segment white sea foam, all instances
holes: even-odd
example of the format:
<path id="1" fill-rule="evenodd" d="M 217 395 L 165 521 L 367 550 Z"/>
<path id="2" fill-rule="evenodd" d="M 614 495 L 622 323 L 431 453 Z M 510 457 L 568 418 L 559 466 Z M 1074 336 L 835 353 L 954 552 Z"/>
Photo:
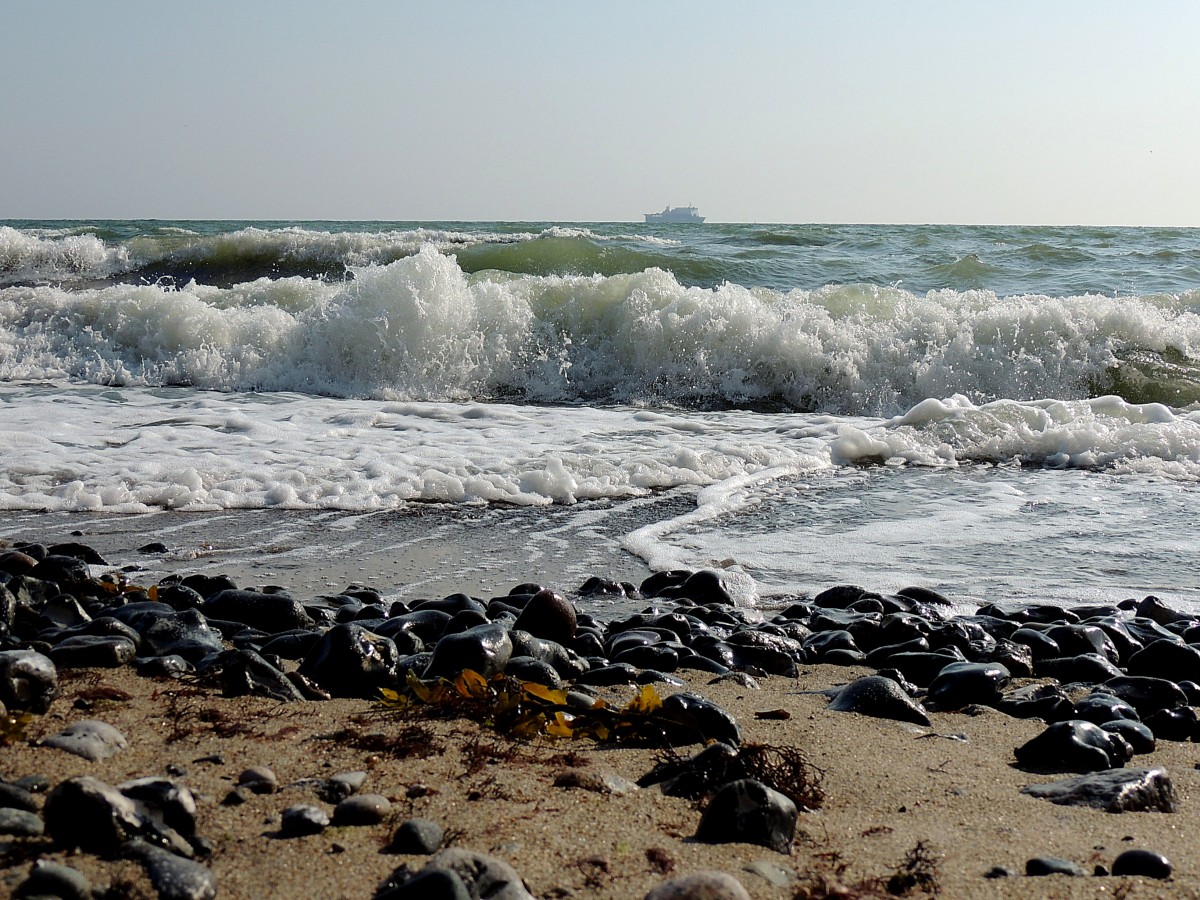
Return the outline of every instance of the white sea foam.
<path id="1" fill-rule="evenodd" d="M 416 253 L 393 262 L 356 268 L 350 282 L 300 278 L 259 279 L 224 289 L 207 285 L 124 285 L 69 291 L 52 286 L 0 289 L 0 379 L 76 378 L 102 384 L 187 384 L 214 390 L 295 390 L 336 396 L 440 401 L 513 397 L 542 402 L 592 401 L 713 406 L 766 403 L 844 414 L 896 415 L 924 400 L 961 394 L 977 405 L 994 400 L 1085 399 L 1133 372 L 1153 392 L 1200 400 L 1200 382 L 1186 363 L 1200 347 L 1200 317 L 1183 303 L 1141 298 L 1020 296 L 1001 299 L 986 291 L 911 293 L 902 289 L 851 285 L 785 293 L 726 284 L 710 289 L 682 286 L 670 273 L 657 269 L 610 276 L 531 276 L 490 271 L 468 276 L 434 244 L 424 242 Z"/>

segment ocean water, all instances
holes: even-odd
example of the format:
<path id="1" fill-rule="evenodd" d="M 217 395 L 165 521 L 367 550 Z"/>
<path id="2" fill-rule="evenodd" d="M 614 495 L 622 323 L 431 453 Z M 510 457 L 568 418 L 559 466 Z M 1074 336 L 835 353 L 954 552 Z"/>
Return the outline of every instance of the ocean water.
<path id="1" fill-rule="evenodd" d="M 499 565 L 620 568 L 726 567 L 746 603 L 852 582 L 883 591 L 916 584 L 940 590 L 965 607 L 987 600 L 1110 601 L 1148 594 L 1200 609 L 1194 522 L 1200 502 L 1200 230 L 1179 229 L 918 226 L 252 222 L 7 222 L 0 225 L 0 538 L 30 536 L 51 522 L 150 522 L 162 511 L 210 518 L 255 509 L 281 539 L 299 516 L 337 526 L 304 529 L 304 553 L 318 558 L 370 535 L 377 553 L 389 534 L 440 511 L 440 541 L 463 541 L 480 520 L 506 549 Z"/>

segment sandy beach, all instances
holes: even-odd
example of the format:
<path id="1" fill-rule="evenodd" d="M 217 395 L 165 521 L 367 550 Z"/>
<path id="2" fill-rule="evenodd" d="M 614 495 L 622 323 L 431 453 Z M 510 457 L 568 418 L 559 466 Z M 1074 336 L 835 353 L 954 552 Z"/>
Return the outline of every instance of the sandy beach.
<path id="1" fill-rule="evenodd" d="M 1041 721 L 1015 719 L 988 708 L 974 714 L 933 712 L 931 728 L 829 710 L 819 691 L 872 672 L 864 668 L 810 664 L 795 678 L 763 677 L 755 689 L 686 672 L 687 684 L 735 716 L 747 741 L 799 749 L 820 773 L 826 800 L 819 810 L 802 813 L 790 855 L 747 844 L 708 845 L 692 840 L 704 805 L 666 796 L 655 786 L 617 795 L 554 786 L 556 777 L 567 765 L 635 781 L 654 767 L 653 748 L 615 748 L 584 738 L 512 740 L 475 721 L 434 719 L 364 700 L 282 703 L 256 698 L 224 699 L 217 688 L 181 681 L 140 677 L 127 668 L 63 670 L 60 698 L 0 755 L 0 778 L 42 775 L 52 784 L 85 773 L 112 784 L 147 775 L 173 775 L 198 795 L 197 833 L 212 844 L 211 866 L 223 897 L 369 897 L 398 865 L 420 869 L 425 858 L 382 853 L 397 823 L 416 815 L 440 823 L 455 846 L 493 855 L 515 866 L 535 897 L 640 897 L 663 879 L 702 870 L 720 870 L 735 876 L 753 897 L 790 897 L 808 886 L 812 896 L 860 896 L 833 890 L 889 877 L 919 844 L 932 860 L 937 889 L 946 897 L 1200 896 L 1200 867 L 1190 826 L 1200 786 L 1193 744 L 1160 741 L 1154 754 L 1137 757 L 1133 765 L 1166 768 L 1175 784 L 1179 813 L 1114 813 L 1058 805 L 1020 793 L 1023 786 L 1055 779 L 1014 769 L 1013 749 L 1043 730 Z M 332 828 L 316 836 L 284 838 L 279 835 L 281 810 L 298 802 L 333 808 L 317 798 L 315 783 L 336 773 L 366 771 L 364 790 L 390 799 L 391 815 L 377 826 Z M 124 893 L 148 886 L 137 864 L 57 851 L 48 841 L 5 841 L 0 886 L 13 889 L 38 857 L 64 862 L 87 874 L 94 886 Z M 1025 861 L 1036 856 L 1059 856 L 1091 870 L 1133 847 L 1165 853 L 1175 866 L 1173 880 L 1079 877 L 1024 878 Z M 39 745 L 40 740 L 85 717 L 110 723 L 127 736 L 129 748 L 99 763 Z M 222 804 L 243 769 L 268 765 L 279 777 L 278 793 L 248 796 L 242 805 Z M 617 705 L 632 699 L 635 687 L 601 689 Z M 983 874 L 999 865 L 1014 876 L 987 880 Z M 684 688 L 658 686 L 664 695 Z"/>

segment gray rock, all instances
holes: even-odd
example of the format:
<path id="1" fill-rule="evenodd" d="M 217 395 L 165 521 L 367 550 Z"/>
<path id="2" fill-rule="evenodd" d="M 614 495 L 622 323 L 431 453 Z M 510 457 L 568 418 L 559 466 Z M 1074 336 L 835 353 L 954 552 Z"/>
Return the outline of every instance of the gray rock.
<path id="1" fill-rule="evenodd" d="M 1026 864 L 1026 876 L 1064 875 L 1073 876 L 1084 876 L 1088 873 L 1080 866 L 1073 862 L 1059 858 L 1045 856 L 1029 859 Z"/>
<path id="2" fill-rule="evenodd" d="M 89 881 L 83 874 L 68 866 L 44 860 L 39 860 L 34 863 L 29 876 L 15 888 L 14 898 L 54 897 L 64 900 L 93 900 L 93 892 Z"/>
<path id="3" fill-rule="evenodd" d="M 200 607 L 201 612 L 210 619 L 238 622 L 268 633 L 276 633 L 293 629 L 312 627 L 313 621 L 300 602 L 285 594 L 269 594 L 246 590 L 227 589 L 210 596 Z"/>
<path id="4" fill-rule="evenodd" d="M 460 848 L 446 848 L 434 855 L 419 874 L 438 871 L 451 872 L 461 880 L 472 900 L 533 900 L 518 872 L 507 863 L 494 857 Z"/>
<path id="5" fill-rule="evenodd" d="M 44 827 L 42 820 L 36 813 L 18 809 L 8 808 L 0 808 L 0 835 L 7 835 L 19 837 L 37 837 L 43 835 Z"/>
<path id="6" fill-rule="evenodd" d="M 395 873 L 374 896 L 373 900 L 478 900 L 479 894 L 472 894 L 460 876 L 453 871 L 439 870 L 422 871 L 410 877 L 407 871 L 402 869 Z"/>
<path id="7" fill-rule="evenodd" d="M 79 847 L 86 851 L 101 854 L 111 854 L 126 840 L 140 833 L 143 824 L 133 801 L 108 784 L 89 776 L 79 776 L 60 783 L 47 796 L 43 813 L 46 830 L 59 846 L 65 848 Z"/>
<path id="8" fill-rule="evenodd" d="M 58 676 L 56 667 L 51 659 L 33 650 L 9 650 L 0 652 L 0 702 L 9 710 L 26 710 L 38 714 L 45 713 L 58 693 Z"/>
<path id="9" fill-rule="evenodd" d="M 554 787 L 585 790 L 601 794 L 624 795 L 639 789 L 637 784 L 614 773 L 597 771 L 590 768 L 568 767 L 557 771 L 553 783 Z"/>
<path id="10" fill-rule="evenodd" d="M 729 874 L 718 871 L 700 871 L 663 882 L 651 889 L 645 896 L 645 900 L 749 900 L 749 894 L 738 880 Z"/>
<path id="11" fill-rule="evenodd" d="M 217 896 L 218 886 L 215 874 L 205 866 L 194 861 L 182 858 L 142 840 L 138 839 L 127 842 L 122 848 L 123 855 L 136 859 L 142 864 L 160 900 L 212 900 Z"/>
<path id="12" fill-rule="evenodd" d="M 338 826 L 356 826 L 373 825 L 384 821 L 391 812 L 391 802 L 381 794 L 367 793 L 354 795 L 343 800 L 336 805 L 333 815 L 333 823 Z"/>
<path id="13" fill-rule="evenodd" d="M 1115 813 L 1154 811 L 1169 813 L 1176 812 L 1178 807 L 1173 785 L 1165 769 L 1131 768 L 1127 769 L 1112 769 L 1046 784 L 1030 785 L 1023 788 L 1021 792 L 1062 805 L 1087 806 Z"/>
<path id="14" fill-rule="evenodd" d="M 73 668 L 118 668 L 128 664 L 135 658 L 137 650 L 135 643 L 126 637 L 115 635 L 74 635 L 59 642 L 50 650 L 50 657 L 58 667 L 66 669 Z"/>
<path id="15" fill-rule="evenodd" d="M 18 809 L 30 812 L 37 812 L 39 805 L 34 795 L 28 790 L 18 785 L 0 782 L 0 807 Z"/>
<path id="16" fill-rule="evenodd" d="M 905 693 L 896 682 L 889 678 L 876 675 L 857 679 L 832 693 L 832 700 L 826 709 L 843 712 L 853 712 L 874 717 L 909 722 L 928 727 L 931 722 L 924 708 Z"/>
<path id="17" fill-rule="evenodd" d="M 324 831 L 330 825 L 330 818 L 322 809 L 310 804 L 298 804 L 286 808 L 281 815 L 281 825 L 280 832 L 283 837 L 297 837 L 318 834 Z"/>
<path id="18" fill-rule="evenodd" d="M 444 839 L 444 831 L 440 825 L 430 820 L 422 818 L 414 818 L 401 823 L 397 828 L 387 849 L 389 853 L 423 855 L 429 855 L 438 851 Z"/>
<path id="19" fill-rule="evenodd" d="M 729 783 L 716 792 L 702 816 L 695 838 L 702 843 L 722 843 L 737 842 L 762 845 L 781 853 L 789 853 L 796 829 L 797 811 L 795 804 L 782 794 L 753 779 L 741 779 Z"/>
<path id="20" fill-rule="evenodd" d="M 258 653 L 248 649 L 227 650 L 219 656 L 216 665 L 220 666 L 220 680 L 225 697 L 258 696 L 285 702 L 301 702 L 306 698 L 287 677 Z"/>
<path id="21" fill-rule="evenodd" d="M 272 794 L 278 790 L 278 780 L 273 770 L 265 766 L 256 766 L 244 770 L 239 776 L 237 783 L 238 787 L 243 787 L 255 794 Z"/>
<path id="22" fill-rule="evenodd" d="M 116 787 L 123 794 L 139 804 L 139 811 L 148 812 L 164 824 L 189 840 L 195 835 L 197 805 L 192 791 L 185 785 L 167 778 L 145 777 L 122 783 Z"/>
<path id="23" fill-rule="evenodd" d="M 59 749 L 95 762 L 107 759 L 127 748 L 128 743 L 124 735 L 112 725 L 98 720 L 82 720 L 43 741 L 43 746 Z"/>

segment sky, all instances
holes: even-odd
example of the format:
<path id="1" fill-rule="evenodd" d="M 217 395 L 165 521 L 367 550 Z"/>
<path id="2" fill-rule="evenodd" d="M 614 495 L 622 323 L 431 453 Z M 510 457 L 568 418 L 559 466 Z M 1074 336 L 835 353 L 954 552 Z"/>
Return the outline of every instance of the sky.
<path id="1" fill-rule="evenodd" d="M 208 0 L 202 3 L 3 0 L 4 50 L 0 62 L 0 218 L 121 218 L 634 221 L 665 206 L 695 204 L 711 221 L 782 222 L 1200 225 L 1200 3 L 1087 0 L 758 2 L 539 2 Z"/>

